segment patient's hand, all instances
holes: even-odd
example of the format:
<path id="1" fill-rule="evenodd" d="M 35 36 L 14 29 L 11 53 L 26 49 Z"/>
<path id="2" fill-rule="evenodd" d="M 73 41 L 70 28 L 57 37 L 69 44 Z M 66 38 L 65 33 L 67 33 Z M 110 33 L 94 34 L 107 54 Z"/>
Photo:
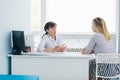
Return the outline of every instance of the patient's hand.
<path id="1" fill-rule="evenodd" d="M 82 50 L 81 48 L 81 53 L 83 54 L 87 54 L 85 52 L 85 48 L 83 48 Z M 93 48 L 90 52 L 90 54 L 94 53 L 94 49 Z"/>
<path id="2" fill-rule="evenodd" d="M 81 48 L 81 53 L 84 54 L 85 54 L 85 48 L 83 48 L 82 50 Z"/>

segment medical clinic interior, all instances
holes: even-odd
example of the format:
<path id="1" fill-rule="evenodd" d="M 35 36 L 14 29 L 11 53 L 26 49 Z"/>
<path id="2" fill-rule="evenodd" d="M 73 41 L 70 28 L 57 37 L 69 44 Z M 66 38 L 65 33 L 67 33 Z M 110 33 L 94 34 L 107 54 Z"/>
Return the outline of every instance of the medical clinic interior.
<path id="1" fill-rule="evenodd" d="M 0 80 L 119 80 L 120 78 L 120 0 L 0 0 Z"/>

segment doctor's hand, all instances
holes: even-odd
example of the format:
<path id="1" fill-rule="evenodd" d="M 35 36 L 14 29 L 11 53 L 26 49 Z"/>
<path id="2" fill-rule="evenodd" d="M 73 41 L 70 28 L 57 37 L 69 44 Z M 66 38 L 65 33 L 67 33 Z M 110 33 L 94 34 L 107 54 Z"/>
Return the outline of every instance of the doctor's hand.
<path id="1" fill-rule="evenodd" d="M 64 52 L 66 50 L 67 46 L 64 44 L 62 45 L 60 50 L 62 51 L 60 52 Z"/>
<path id="2" fill-rule="evenodd" d="M 64 52 L 67 47 L 64 43 L 62 46 L 56 46 L 55 49 L 57 52 Z"/>
<path id="3" fill-rule="evenodd" d="M 60 52 L 60 48 L 62 48 L 60 46 L 56 46 L 55 49 L 55 51 Z"/>

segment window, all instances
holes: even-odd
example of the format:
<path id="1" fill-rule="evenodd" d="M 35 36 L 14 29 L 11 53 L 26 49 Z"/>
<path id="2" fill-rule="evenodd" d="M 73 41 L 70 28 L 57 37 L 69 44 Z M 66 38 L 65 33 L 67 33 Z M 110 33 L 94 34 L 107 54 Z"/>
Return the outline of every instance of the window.
<path id="1" fill-rule="evenodd" d="M 116 14 L 117 6 L 116 7 L 117 3 L 117 0 L 108 0 L 110 1 L 106 0 L 46 0 L 45 9 L 46 9 L 45 14 L 47 15 L 43 18 L 45 18 L 45 22 L 49 21 L 53 21 L 57 23 L 58 27 L 57 26 L 57 31 L 61 33 L 92 33 L 91 25 L 92 21 L 93 18 L 98 17 L 102 17 L 106 22 L 107 27 L 109 31 L 109 32 L 114 33 L 116 32 L 117 21 L 116 16 L 117 12 Z"/>
<path id="2" fill-rule="evenodd" d="M 32 27 L 32 31 L 40 31 L 41 21 L 41 1 L 39 0 L 30 0 L 32 1 L 31 4 L 32 2 L 31 9 L 32 9 L 31 12 L 32 22 L 31 20 L 32 25 L 31 23 Z"/>
<path id="3" fill-rule="evenodd" d="M 83 0 L 32 0 L 32 31 L 36 33 L 33 35 L 36 35 L 34 39 L 35 44 L 35 51 L 37 47 L 41 37 L 44 33 L 44 29 L 43 28 L 46 22 L 50 21 L 54 21 L 58 25 L 57 30 L 58 33 L 62 33 L 63 34 L 70 33 L 61 38 L 64 38 L 72 36 L 70 37 L 77 39 L 75 38 L 85 39 L 82 37 L 84 36 L 86 40 L 87 38 L 89 41 L 89 37 L 92 35 L 87 33 L 92 33 L 92 28 L 91 30 L 92 23 L 92 19 L 96 17 L 102 17 L 106 22 L 107 27 L 110 33 L 112 33 L 115 38 L 114 37 L 115 44 L 116 42 L 116 38 L 117 20 L 117 11 L 118 7 L 117 3 L 118 0 Z M 81 35 L 82 32 L 83 34 L 83 35 L 81 36 L 78 36 L 78 34 Z M 75 32 L 76 36 L 72 34 L 74 34 Z M 38 32 L 39 31 L 41 32 Z"/>

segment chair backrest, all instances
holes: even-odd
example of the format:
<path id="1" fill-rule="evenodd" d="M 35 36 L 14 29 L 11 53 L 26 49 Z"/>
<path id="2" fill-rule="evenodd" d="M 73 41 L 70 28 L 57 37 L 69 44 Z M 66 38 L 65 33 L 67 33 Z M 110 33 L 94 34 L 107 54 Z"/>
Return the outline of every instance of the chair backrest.
<path id="1" fill-rule="evenodd" d="M 117 53 L 113 54 L 107 54 L 103 53 L 105 54 L 100 54 L 96 55 L 96 80 L 97 78 L 97 77 L 110 78 L 114 78 L 118 76 L 119 73 L 120 75 L 120 70 L 119 71 L 117 71 L 119 67 L 119 70 L 120 68 L 120 54 L 115 54 Z"/>
<path id="2" fill-rule="evenodd" d="M 96 55 L 96 62 L 99 63 L 120 63 L 120 54 L 100 54 Z"/>

